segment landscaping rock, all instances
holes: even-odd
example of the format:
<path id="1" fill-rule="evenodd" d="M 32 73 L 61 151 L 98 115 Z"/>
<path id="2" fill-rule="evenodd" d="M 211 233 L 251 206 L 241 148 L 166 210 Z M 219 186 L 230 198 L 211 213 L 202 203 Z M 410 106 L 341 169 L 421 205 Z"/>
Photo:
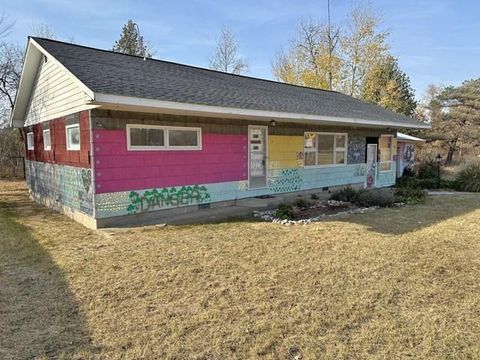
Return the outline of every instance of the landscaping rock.
<path id="1" fill-rule="evenodd" d="M 336 217 L 349 214 L 362 213 L 380 208 L 379 206 L 365 207 L 354 207 L 354 205 L 348 202 L 332 200 L 325 201 L 321 201 L 313 203 L 306 209 L 295 208 L 295 211 L 300 214 L 312 214 L 308 217 L 299 219 L 283 219 L 275 217 L 275 210 L 257 211 L 253 211 L 253 216 L 262 220 L 287 226 L 298 225 L 304 225 L 320 221 L 326 218 Z M 403 203 L 397 203 L 393 206 L 401 207 L 406 205 Z"/>

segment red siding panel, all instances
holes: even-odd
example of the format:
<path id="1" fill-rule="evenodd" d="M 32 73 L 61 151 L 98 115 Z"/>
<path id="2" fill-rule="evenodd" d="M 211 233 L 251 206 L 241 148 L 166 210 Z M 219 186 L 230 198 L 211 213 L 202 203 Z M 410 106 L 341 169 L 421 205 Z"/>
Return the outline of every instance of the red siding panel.
<path id="1" fill-rule="evenodd" d="M 90 139 L 89 114 L 88 110 L 78 113 L 78 120 L 80 127 L 80 150 L 77 151 L 67 150 L 66 145 L 66 132 L 65 128 L 67 123 L 67 117 L 63 117 L 34 125 L 25 129 L 25 140 L 26 138 L 26 133 L 33 131 L 35 144 L 34 150 L 26 150 L 26 158 L 29 160 L 52 163 L 86 168 L 90 168 Z M 44 150 L 43 137 L 43 130 L 48 128 L 50 129 L 51 143 L 51 150 Z"/>

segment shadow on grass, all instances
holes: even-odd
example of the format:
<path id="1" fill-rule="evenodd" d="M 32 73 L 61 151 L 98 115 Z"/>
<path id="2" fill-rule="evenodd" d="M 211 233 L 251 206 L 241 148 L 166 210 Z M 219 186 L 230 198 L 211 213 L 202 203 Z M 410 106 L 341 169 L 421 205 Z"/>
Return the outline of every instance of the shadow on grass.
<path id="1" fill-rule="evenodd" d="M 470 213 L 476 210 L 480 209 L 480 194 L 470 194 L 468 195 L 453 195 L 429 196 L 424 204 L 412 205 L 400 208 L 392 208 L 376 210 L 366 214 L 349 216 L 345 218 L 339 218 L 336 220 L 350 223 L 354 223 L 366 226 L 371 231 L 386 234 L 399 235 L 416 231 L 455 217 Z"/>
<path id="2" fill-rule="evenodd" d="M 64 275 L 47 252 L 35 238 L 30 228 L 18 222 L 19 216 L 28 216 L 28 212 L 36 212 L 28 199 L 23 195 L 8 197 L 0 201 L 0 355 L 0 359 L 67 358 L 67 359 L 81 357 L 82 351 L 93 351 L 85 319 Z"/>

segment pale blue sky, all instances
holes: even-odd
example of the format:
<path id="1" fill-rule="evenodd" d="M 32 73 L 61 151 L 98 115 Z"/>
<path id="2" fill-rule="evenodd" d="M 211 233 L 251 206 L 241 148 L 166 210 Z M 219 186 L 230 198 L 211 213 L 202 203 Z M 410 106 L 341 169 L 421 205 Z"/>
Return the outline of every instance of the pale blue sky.
<path id="1" fill-rule="evenodd" d="M 222 24 L 230 27 L 238 38 L 241 54 L 248 59 L 250 66 L 248 75 L 272 79 L 271 62 L 277 50 L 288 45 L 288 41 L 294 36 L 297 24 L 301 19 L 326 20 L 326 0 L 289 1 L 267 0 L 216 1 L 212 0 L 174 1 L 156 1 L 86 0 L 78 1 L 56 0 L 4 1 L 0 8 L 15 24 L 7 39 L 24 45 L 32 23 L 45 23 L 52 27 L 59 38 L 90 46 L 109 49 L 119 36 L 122 25 L 130 18 L 138 23 L 144 36 L 154 46 L 156 58 L 207 67 L 209 58 L 215 47 L 215 41 Z M 410 76 L 417 98 L 421 97 L 428 83 L 457 84 L 466 79 L 480 77 L 480 0 L 373 0 L 371 5 L 383 15 L 385 28 L 391 31 L 391 52 L 398 57 L 402 69 Z M 341 25 L 348 10 L 352 4 L 351 0 L 331 0 L 332 19 Z"/>

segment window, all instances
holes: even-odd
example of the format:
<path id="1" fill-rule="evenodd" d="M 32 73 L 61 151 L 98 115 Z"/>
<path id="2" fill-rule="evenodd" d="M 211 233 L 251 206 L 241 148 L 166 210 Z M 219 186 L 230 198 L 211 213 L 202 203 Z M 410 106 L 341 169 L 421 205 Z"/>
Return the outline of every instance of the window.
<path id="1" fill-rule="evenodd" d="M 339 133 L 322 133 L 308 132 L 304 134 L 304 166 L 311 166 L 345 165 L 347 157 L 346 155 L 347 147 L 347 134 Z"/>
<path id="2" fill-rule="evenodd" d="M 80 150 L 80 133 L 79 124 L 73 124 L 75 125 L 70 125 L 66 126 L 66 134 L 67 146 L 67 150 Z"/>
<path id="3" fill-rule="evenodd" d="M 34 136 L 33 132 L 28 132 L 27 135 L 27 149 L 30 150 L 34 150 Z"/>
<path id="4" fill-rule="evenodd" d="M 199 150 L 202 148 L 201 139 L 201 128 L 179 127 L 170 127 L 150 125 L 139 125 L 127 124 L 127 144 L 128 150 Z"/>
<path id="5" fill-rule="evenodd" d="M 380 160 L 380 171 L 390 171 L 392 167 L 392 156 L 393 152 L 392 148 L 393 142 L 393 136 L 391 135 L 383 135 L 379 138 Z"/>
<path id="6" fill-rule="evenodd" d="M 51 142 L 50 129 L 46 129 L 44 130 L 43 131 L 43 138 L 44 150 L 51 150 Z"/>

